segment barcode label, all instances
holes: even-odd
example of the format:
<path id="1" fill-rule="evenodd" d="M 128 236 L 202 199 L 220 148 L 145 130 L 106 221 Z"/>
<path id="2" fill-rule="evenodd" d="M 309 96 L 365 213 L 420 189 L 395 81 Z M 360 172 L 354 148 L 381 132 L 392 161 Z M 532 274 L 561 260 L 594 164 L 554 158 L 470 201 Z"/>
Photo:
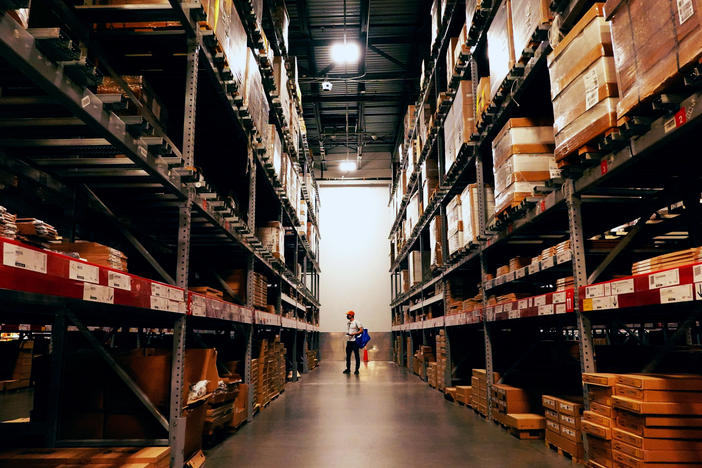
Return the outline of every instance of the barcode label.
<path id="1" fill-rule="evenodd" d="M 693 266 L 693 270 L 694 278 L 694 282 L 702 282 L 702 264 L 701 264 Z"/>
<path id="2" fill-rule="evenodd" d="M 680 25 L 684 24 L 688 20 L 694 15 L 694 8 L 692 0 L 677 0 L 678 12 Z"/>
<path id="3" fill-rule="evenodd" d="M 518 279 L 526 277 L 527 267 L 524 267 L 517 270 L 515 276 Z"/>
<path id="4" fill-rule="evenodd" d="M 572 258 L 572 253 L 570 250 L 566 250 L 557 254 L 557 264 L 560 264 L 565 263 L 571 260 Z"/>
<path id="5" fill-rule="evenodd" d="M 588 110 L 595 106 L 599 101 L 599 82 L 597 72 L 598 71 L 594 68 L 584 75 L 585 96 L 586 104 L 586 110 Z"/>
<path id="6" fill-rule="evenodd" d="M 538 315 L 540 316 L 547 315 L 553 315 L 554 313 L 554 307 L 553 303 L 548 305 L 544 305 L 539 307 L 538 311 Z"/>
<path id="7" fill-rule="evenodd" d="M 555 304 L 561 303 L 565 303 L 566 301 L 566 292 L 564 291 L 562 292 L 554 293 L 552 297 L 552 302 Z"/>
<path id="8" fill-rule="evenodd" d="M 600 297 L 592 299 L 592 310 L 602 310 L 613 309 L 618 308 L 618 301 L 617 296 L 610 296 L 606 297 Z"/>
<path id="9" fill-rule="evenodd" d="M 632 293 L 634 292 L 634 279 L 628 279 L 626 280 L 616 281 L 611 283 L 611 291 L 613 295 Z"/>
<path id="10" fill-rule="evenodd" d="M 85 264 L 78 262 L 74 261 L 70 261 L 69 268 L 69 278 L 75 280 L 82 281 L 95 284 L 99 283 L 99 268 L 96 266 Z"/>
<path id="11" fill-rule="evenodd" d="M 113 288 L 108 287 L 89 283 L 84 283 L 84 290 L 83 299 L 86 301 L 114 304 L 114 292 Z"/>
<path id="12" fill-rule="evenodd" d="M 541 269 L 544 270 L 550 268 L 552 268 L 555 264 L 555 257 L 549 257 L 541 261 Z"/>
<path id="13" fill-rule="evenodd" d="M 669 286 L 674 286 L 679 284 L 679 270 L 677 269 L 667 271 L 653 274 L 649 275 L 649 289 L 656 289 Z"/>
<path id="14" fill-rule="evenodd" d="M 546 305 L 546 296 L 539 296 L 534 298 L 534 305 L 537 306 L 541 306 Z"/>
<path id="15" fill-rule="evenodd" d="M 555 309 L 555 314 L 565 314 L 567 311 L 566 304 L 556 304 Z"/>
<path id="16" fill-rule="evenodd" d="M 540 271 L 540 264 L 538 263 L 533 263 L 528 266 L 528 271 L 530 275 L 536 273 Z"/>

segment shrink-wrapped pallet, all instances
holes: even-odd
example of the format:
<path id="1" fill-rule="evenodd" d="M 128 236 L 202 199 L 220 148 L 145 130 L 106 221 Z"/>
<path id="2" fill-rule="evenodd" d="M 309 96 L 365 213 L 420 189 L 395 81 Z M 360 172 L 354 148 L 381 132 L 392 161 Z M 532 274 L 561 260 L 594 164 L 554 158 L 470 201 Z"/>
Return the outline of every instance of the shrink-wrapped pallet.
<path id="1" fill-rule="evenodd" d="M 602 135 L 611 128 L 616 126 L 616 107 L 618 99 L 618 92 L 612 72 L 612 55 L 609 25 L 605 22 L 602 4 L 597 4 L 589 10 L 548 57 L 549 72 L 551 80 L 551 95 L 554 108 L 555 154 L 557 162 L 563 160 L 594 139 Z"/>
<path id="2" fill-rule="evenodd" d="M 278 93 L 278 98 L 283 111 L 284 117 L 289 126 L 291 122 L 291 117 L 290 113 L 291 103 L 294 105 L 291 100 L 288 88 L 288 77 L 284 58 L 276 55 L 273 62 L 273 72 L 275 85 Z"/>
<path id="3" fill-rule="evenodd" d="M 425 250 L 426 251 L 411 251 L 408 259 L 409 267 L 410 285 L 414 286 L 422 282 L 423 276 L 425 271 L 428 272 L 429 270 L 430 252 Z"/>
<path id="4" fill-rule="evenodd" d="M 466 0 L 465 5 L 465 22 L 468 32 L 470 31 L 472 23 L 476 13 L 478 10 L 483 0 Z"/>
<path id="5" fill-rule="evenodd" d="M 430 266 L 440 266 L 443 264 L 442 231 L 442 218 L 439 216 L 434 216 L 430 222 L 429 233 L 430 242 L 429 243 L 431 251 L 430 262 Z"/>
<path id="6" fill-rule="evenodd" d="M 463 80 L 460 84 L 453 103 L 446 117 L 444 124 L 445 159 L 444 170 L 446 174 L 449 171 L 456 159 L 464 143 L 470 142 L 471 136 L 475 130 L 475 121 L 473 111 L 473 94 L 471 81 Z"/>
<path id="7" fill-rule="evenodd" d="M 268 122 L 269 106 L 266 96 L 259 67 L 258 62 L 252 50 L 248 48 L 246 64 L 246 80 L 244 85 L 243 102 L 243 107 L 247 108 L 253 122 L 259 134 L 263 134 L 263 130 Z"/>
<path id="8" fill-rule="evenodd" d="M 464 245 L 463 240 L 463 230 L 462 215 L 461 196 L 457 195 L 448 203 L 446 210 L 447 224 L 448 244 L 448 255 L 452 254 Z"/>
<path id="9" fill-rule="evenodd" d="M 604 7 L 612 28 L 612 38 L 621 98 L 617 108 L 618 118 L 626 116 L 639 105 L 676 82 L 682 81 L 680 71 L 685 69 L 696 63 L 702 54 L 702 0 L 609 0 Z"/>
<path id="10" fill-rule="evenodd" d="M 267 144 L 266 149 L 266 156 L 272 165 L 278 180 L 282 180 L 282 145 L 278 131 L 275 125 L 271 124 L 267 125 L 268 133 L 266 140 Z"/>
<path id="11" fill-rule="evenodd" d="M 487 47 L 490 72 L 490 96 L 491 101 L 497 93 L 504 80 L 508 75 L 515 63 L 515 54 L 513 40 L 511 8 L 511 0 L 502 0 L 487 33 Z"/>
<path id="12" fill-rule="evenodd" d="M 504 164 L 494 170 L 495 190 L 496 193 L 501 193 L 514 183 L 519 182 L 542 182 L 551 179 L 554 173 L 559 173 L 552 154 L 516 154 L 508 158 Z"/>
<path id="13" fill-rule="evenodd" d="M 439 173 L 437 161 L 431 158 L 427 158 L 422 166 L 422 183 L 423 207 L 426 208 L 434 192 L 439 187 Z"/>
<path id="14" fill-rule="evenodd" d="M 492 145 L 494 167 L 498 167 L 505 163 L 509 158 L 515 154 L 543 154 L 552 153 L 554 148 L 554 138 L 552 126 L 539 125 L 539 121 L 525 118 L 510 119 L 494 139 Z"/>
<path id="15" fill-rule="evenodd" d="M 463 245 L 469 245 L 474 242 L 476 242 L 480 232 L 479 227 L 479 212 L 478 188 L 477 184 L 470 184 L 464 190 L 461 195 L 461 216 L 463 228 L 462 239 L 463 237 Z M 494 195 L 491 187 L 486 186 L 485 191 L 486 213 L 490 216 L 494 211 Z"/>
<path id="16" fill-rule="evenodd" d="M 431 125 L 432 113 L 431 108 L 429 104 L 425 104 L 425 105 L 421 107 L 419 111 L 419 115 L 417 133 L 418 138 L 419 142 L 419 146 L 418 150 L 415 155 L 415 163 L 416 163 L 423 148 L 427 141 L 429 132 Z"/>
<path id="17" fill-rule="evenodd" d="M 550 24 L 552 16 L 548 0 L 511 0 L 511 10 L 512 18 L 516 19 L 513 23 L 513 41 L 516 58 L 518 60 L 531 41 L 533 35 L 539 27 Z"/>

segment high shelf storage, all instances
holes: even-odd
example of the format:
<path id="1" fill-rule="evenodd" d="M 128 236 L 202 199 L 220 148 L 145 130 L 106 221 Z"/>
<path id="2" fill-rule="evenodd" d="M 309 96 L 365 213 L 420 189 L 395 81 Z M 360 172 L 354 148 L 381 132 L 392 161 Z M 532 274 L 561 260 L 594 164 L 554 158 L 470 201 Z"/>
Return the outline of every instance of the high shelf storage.
<path id="1" fill-rule="evenodd" d="M 272 15 L 287 16 L 283 2 L 253 1 L 216 2 L 72 2 L 33 0 L 26 24 L 29 1 L 0 2 L 0 164 L 5 182 L 1 205 L 23 217 L 35 216 L 51 223 L 71 242 L 79 239 L 114 246 L 129 254 L 130 273 L 52 251 L 54 245 L 2 238 L 0 332 L 51 339 L 43 414 L 35 409 L 30 420 L 0 425 L 4 442 L 52 447 L 71 446 L 167 445 L 171 447 L 171 466 L 184 466 L 184 446 L 192 442 L 183 408 L 189 384 L 187 342 L 197 348 L 216 346 L 237 363 L 248 390 L 246 413 L 249 418 L 274 395 L 279 383 L 252 381 L 252 372 L 263 375 L 267 349 L 286 353 L 284 369 L 274 369 L 294 381 L 317 362 L 319 345 L 319 198 L 301 114 L 301 100 L 294 57 L 287 56 L 287 24 Z M 86 343 L 138 403 L 151 419 L 147 426 L 163 437 L 139 436 L 139 430 L 117 436 L 64 437 L 63 404 L 68 383 L 65 357 L 80 342 Z M 171 349 L 165 381 L 171 397 L 157 402 L 116 355 L 122 343 L 129 350 L 160 346 Z M 260 384 L 271 390 L 256 405 Z"/>
<path id="2" fill-rule="evenodd" d="M 420 83 L 419 100 L 407 111 L 404 140 L 398 151 L 390 203 L 396 216 L 390 234 L 392 313 L 395 361 L 431 381 L 431 372 L 442 372 L 437 388 L 471 386 L 471 369 L 485 369 L 482 410 L 487 418 L 494 418 L 496 392 L 504 382 L 537 382 L 541 394 L 584 395 L 586 408 L 589 401 L 581 373 L 699 372 L 690 356 L 700 342 L 698 269 L 700 185 L 695 133 L 700 128 L 698 64 L 702 43 L 697 35 L 686 45 L 687 63 L 672 44 L 672 65 L 666 82 L 655 82 L 640 69 L 626 90 L 616 74 L 631 50 L 618 48 L 617 36 L 610 37 L 609 24 L 626 2 L 558 1 L 465 1 L 433 2 L 447 14 L 432 16 L 436 30 Z M 514 159 L 506 183 L 500 145 L 527 125 L 533 137 L 545 128 L 548 135 L 525 151 L 512 148 L 509 158 L 518 153 L 549 154 L 552 162 L 521 178 Z M 562 83 L 558 68 L 573 42 L 580 46 L 577 56 L 591 65 Z M 589 126 L 581 126 L 572 108 L 583 100 L 581 113 L 601 112 Z M 456 114 L 471 130 L 456 139 Z M 692 21 L 697 28 L 699 11 L 691 17 L 666 17 L 665 21 Z M 691 248 L 669 259 L 651 258 Z M 528 189 L 507 191 L 522 181 Z M 638 99 L 633 104 L 624 98 L 633 95 Z M 585 82 L 581 90 L 570 85 Z M 533 10 L 524 14 L 527 2 Z"/>

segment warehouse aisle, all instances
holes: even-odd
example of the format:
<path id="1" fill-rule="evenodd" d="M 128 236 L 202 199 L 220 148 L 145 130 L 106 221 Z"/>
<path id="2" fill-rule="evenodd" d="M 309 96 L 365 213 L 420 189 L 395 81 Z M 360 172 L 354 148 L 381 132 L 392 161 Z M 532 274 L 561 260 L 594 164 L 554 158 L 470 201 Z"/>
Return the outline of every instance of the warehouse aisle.
<path id="1" fill-rule="evenodd" d="M 305 376 L 301 383 L 287 385 L 285 393 L 258 416 L 252 424 L 245 425 L 239 432 L 208 452 L 206 468 L 221 468 L 234 466 L 277 467 L 404 467 L 463 466 L 490 467 L 571 467 L 571 462 L 545 448 L 543 441 L 518 441 L 496 426 L 485 422 L 473 412 L 444 400 L 439 393 L 391 363 L 369 363 L 359 377 L 342 375 L 343 363 L 322 361 L 320 368 Z"/>

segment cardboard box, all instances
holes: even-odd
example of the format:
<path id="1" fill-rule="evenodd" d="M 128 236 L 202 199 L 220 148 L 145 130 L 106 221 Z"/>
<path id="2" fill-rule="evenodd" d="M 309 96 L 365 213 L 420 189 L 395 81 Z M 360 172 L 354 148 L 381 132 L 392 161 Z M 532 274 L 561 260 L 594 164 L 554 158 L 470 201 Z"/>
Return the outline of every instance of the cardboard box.
<path id="1" fill-rule="evenodd" d="M 434 216 L 430 222 L 429 232 L 430 242 L 430 266 L 439 266 L 443 264 L 442 232 L 442 218 L 439 216 Z"/>
<path id="2" fill-rule="evenodd" d="M 443 127 L 445 146 L 445 158 L 444 171 L 448 174 L 464 144 L 471 142 L 471 136 L 475 131 L 475 121 L 473 112 L 474 102 L 472 82 L 467 80 L 462 80 L 459 85 L 454 101 L 446 117 Z"/>
<path id="3" fill-rule="evenodd" d="M 585 435 L 588 447 L 587 456 L 589 460 L 593 460 L 601 465 L 608 467 L 612 467 L 612 444 L 611 440 L 606 440 L 586 432 Z"/>
<path id="4" fill-rule="evenodd" d="M 702 415 L 702 403 L 687 403 L 665 402 L 646 402 L 618 396 L 613 397 L 614 403 L 614 407 L 627 410 L 639 414 L 684 415 Z"/>
<path id="5" fill-rule="evenodd" d="M 612 440 L 612 429 L 609 427 L 599 425 L 587 420 L 582 420 L 582 431 L 586 433 L 605 440 Z"/>
<path id="6" fill-rule="evenodd" d="M 511 0 L 512 17 L 519 20 L 513 22 L 513 42 L 517 61 L 531 41 L 533 35 L 539 26 L 545 26 L 551 23 L 553 17 L 550 8 L 548 0 Z"/>
<path id="7" fill-rule="evenodd" d="M 487 33 L 487 43 L 488 59 L 490 66 L 490 99 L 493 100 L 504 80 L 508 75 L 515 63 L 514 38 L 513 33 L 511 7 L 511 0 L 502 0 L 492 21 Z"/>
<path id="8" fill-rule="evenodd" d="M 693 391 L 699 392 L 702 391 L 702 376 L 694 374 L 618 374 L 616 380 L 617 384 L 647 390 Z"/>
<path id="9" fill-rule="evenodd" d="M 686 403 L 702 403 L 702 393 L 698 392 L 675 391 L 661 390 L 649 390 L 626 386 L 626 385 L 617 384 L 615 388 L 615 395 L 645 402 L 663 402 Z"/>
<path id="10" fill-rule="evenodd" d="M 613 422 L 612 418 L 606 417 L 592 411 L 584 411 L 582 418 L 585 421 L 607 428 L 612 428 Z"/>
<path id="11" fill-rule="evenodd" d="M 698 430 L 702 429 L 702 417 L 697 416 L 677 415 L 672 416 L 660 415 L 645 415 L 637 414 L 627 410 L 617 408 L 614 411 L 614 426 L 618 428 L 637 435 L 643 435 L 651 428 L 665 428 L 671 430 L 680 430 L 691 429 Z"/>
<path id="12" fill-rule="evenodd" d="M 430 252 L 426 250 L 424 251 L 411 251 L 409 255 L 409 274 L 411 287 L 422 282 L 424 273 L 429 273 L 430 257 Z"/>
<path id="13" fill-rule="evenodd" d="M 607 387 L 613 387 L 616 382 L 616 378 L 617 374 L 599 373 L 583 373 L 582 376 L 583 382 L 587 384 L 592 385 Z"/>
<path id="14" fill-rule="evenodd" d="M 635 0 L 609 0 L 606 4 L 605 9 L 611 22 L 614 54 L 617 59 L 617 71 L 622 98 L 617 108 L 617 113 L 620 118 L 628 114 L 642 102 L 647 102 L 654 95 L 680 80 L 680 72 L 696 61 L 702 53 L 702 4 L 697 0 L 653 0 L 649 1 Z"/>
<path id="15" fill-rule="evenodd" d="M 422 186 L 422 196 L 423 206 L 427 207 L 430 200 L 434 193 L 439 188 L 439 172 L 437 159 L 427 158 L 422 166 L 421 174 Z"/>
<path id="16" fill-rule="evenodd" d="M 500 167 L 514 155 L 521 154 L 531 155 L 538 154 L 552 154 L 554 150 L 554 133 L 552 125 L 544 125 L 539 120 L 524 118 L 514 118 L 509 120 L 495 137 L 492 143 L 493 163 L 493 167 Z"/>

